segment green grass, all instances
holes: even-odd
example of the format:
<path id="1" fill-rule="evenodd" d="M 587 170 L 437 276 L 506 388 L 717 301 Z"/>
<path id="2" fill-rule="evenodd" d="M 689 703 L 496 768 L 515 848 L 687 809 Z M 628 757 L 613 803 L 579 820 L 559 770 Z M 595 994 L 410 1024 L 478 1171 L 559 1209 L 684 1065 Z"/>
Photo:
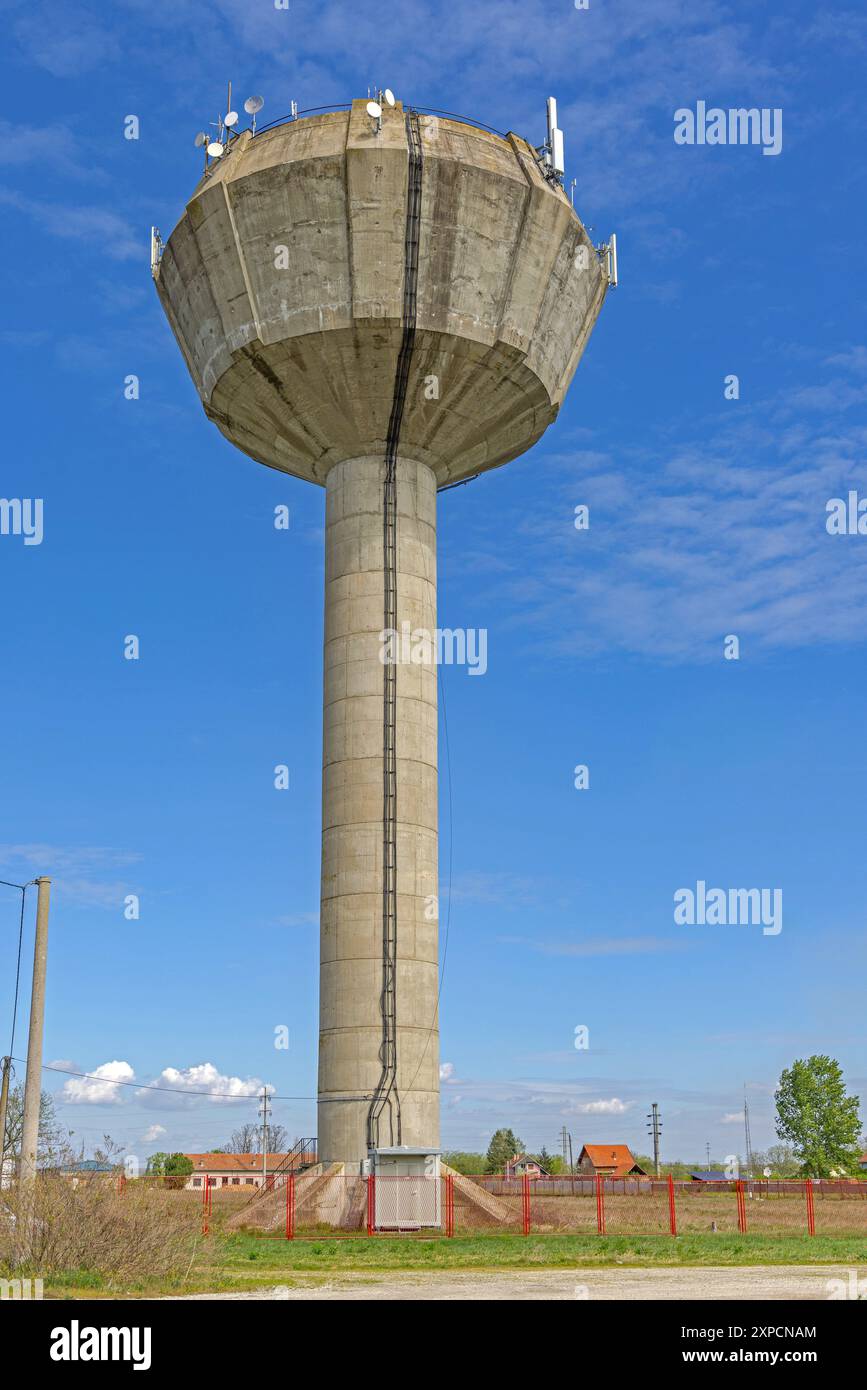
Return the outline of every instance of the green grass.
<path id="1" fill-rule="evenodd" d="M 300 1239 L 293 1241 L 243 1234 L 215 1238 L 212 1269 L 225 1275 L 254 1273 L 264 1281 L 273 1280 L 277 1271 L 345 1273 L 399 1269 L 431 1270 L 545 1268 L 571 1268 L 577 1265 L 601 1267 L 617 1265 L 652 1266 L 798 1264 L 863 1262 L 867 1257 L 867 1242 L 860 1236 L 825 1237 L 706 1234 L 631 1237 L 625 1236 L 493 1235 L 447 1239 L 395 1238 Z M 196 1276 L 206 1273 L 200 1263 Z"/>
<path id="2" fill-rule="evenodd" d="M 315 1285 L 318 1277 L 378 1275 L 390 1271 L 472 1271 L 630 1267 L 664 1268 L 669 1267 L 833 1264 L 856 1268 L 867 1263 L 867 1242 L 860 1236 L 818 1237 L 688 1233 L 681 1236 L 578 1236 L 505 1234 L 447 1239 L 391 1238 L 298 1239 L 294 1241 L 248 1233 L 221 1235 L 216 1233 L 207 1240 L 187 1277 L 176 1281 L 145 1281 L 121 1290 L 115 1281 L 79 1269 L 45 1279 L 46 1297 L 64 1299 L 93 1299 L 207 1292 L 228 1292 L 273 1285 Z"/>

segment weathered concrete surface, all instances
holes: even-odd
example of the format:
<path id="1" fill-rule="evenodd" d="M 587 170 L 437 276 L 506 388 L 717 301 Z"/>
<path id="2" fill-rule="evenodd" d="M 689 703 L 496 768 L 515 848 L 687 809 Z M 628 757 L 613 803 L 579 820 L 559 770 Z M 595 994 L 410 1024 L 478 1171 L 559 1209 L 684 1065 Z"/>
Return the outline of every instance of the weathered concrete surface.
<path id="1" fill-rule="evenodd" d="M 367 1155 L 365 1118 L 380 1077 L 383 865 L 383 496 L 384 462 L 403 324 L 409 157 L 404 112 L 387 108 L 379 134 L 358 100 L 350 112 L 311 117 L 238 138 L 198 186 L 155 271 L 158 292 L 206 411 L 232 443 L 258 461 L 327 487 L 322 879 L 319 1155 L 354 1172 Z M 436 627 L 435 489 L 506 462 L 528 449 L 555 418 L 604 297 L 607 282 L 589 239 L 564 193 L 544 180 L 529 144 L 515 136 L 503 138 L 453 120 L 424 117 L 416 330 L 399 441 L 397 621 L 433 634 Z M 434 1150 L 439 1144 L 437 993 L 437 693 L 433 661 L 397 667 L 397 949 L 396 953 L 397 1073 L 404 1145 Z M 399 1142 L 382 1117 L 379 1144 Z"/>
<path id="2" fill-rule="evenodd" d="M 366 1122 L 369 1100 L 347 1102 L 341 1097 L 371 1097 L 381 1075 L 383 779 L 383 461 L 381 456 L 348 460 L 334 466 L 327 478 L 322 869 L 320 947 L 319 1155 L 322 1162 L 360 1163 L 367 1155 Z M 437 848 L 437 674 L 433 660 L 396 666 L 397 845 L 397 1086 L 401 1101 L 402 1145 L 439 1146 Z M 427 465 L 400 458 L 397 463 L 397 624 L 433 633 L 436 627 L 436 481 Z M 385 1123 L 381 1144 L 399 1142 Z"/>
<path id="3" fill-rule="evenodd" d="M 165 249 L 157 274 L 157 289 L 207 413 L 237 447 L 267 465 L 322 484 L 336 461 L 384 452 L 401 334 L 408 148 L 402 111 L 386 108 L 379 136 L 359 100 L 351 111 L 311 117 L 238 138 L 197 189 Z M 453 120 L 424 116 L 421 121 L 424 158 L 416 341 L 401 437 L 401 452 L 432 467 L 439 485 L 503 464 L 531 446 L 555 418 L 604 297 L 607 282 L 588 237 L 566 196 L 544 180 L 528 143 L 513 135 L 508 140 Z"/>

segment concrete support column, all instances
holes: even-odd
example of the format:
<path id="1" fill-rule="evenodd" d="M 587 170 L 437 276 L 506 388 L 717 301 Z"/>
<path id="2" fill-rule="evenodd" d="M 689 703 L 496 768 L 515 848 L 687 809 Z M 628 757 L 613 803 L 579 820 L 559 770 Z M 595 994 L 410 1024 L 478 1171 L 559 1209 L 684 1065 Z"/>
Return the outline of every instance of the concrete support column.
<path id="1" fill-rule="evenodd" d="M 319 1154 L 323 1162 L 343 1161 L 354 1172 L 367 1156 L 366 1124 L 369 1100 L 343 1098 L 372 1095 L 380 1079 L 382 960 L 384 593 L 383 558 L 383 456 L 355 458 L 336 464 L 327 475 L 324 676 L 323 819 L 320 943 Z M 437 788 L 437 677 L 435 652 L 417 641 L 404 644 L 397 670 L 397 1062 L 403 1145 L 439 1147 Z M 433 643 L 436 626 L 436 479 L 427 465 L 400 458 L 397 464 L 397 631 L 428 632 Z M 397 1144 L 386 1123 L 380 1145 Z"/>

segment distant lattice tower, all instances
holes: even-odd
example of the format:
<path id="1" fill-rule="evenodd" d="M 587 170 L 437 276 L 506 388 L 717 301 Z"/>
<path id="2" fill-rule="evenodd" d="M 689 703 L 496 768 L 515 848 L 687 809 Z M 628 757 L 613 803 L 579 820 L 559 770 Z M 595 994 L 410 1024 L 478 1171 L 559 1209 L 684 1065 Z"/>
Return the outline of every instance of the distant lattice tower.
<path id="1" fill-rule="evenodd" d="M 556 117 L 542 156 L 523 139 L 392 105 L 372 117 L 362 99 L 348 110 L 314 115 L 236 136 L 206 172 L 153 267 L 158 293 L 207 414 L 231 442 L 255 460 L 326 488 L 326 539 L 319 1090 L 319 1156 L 357 1172 L 372 1152 L 397 1146 L 433 1153 L 439 1145 L 437 781 L 437 673 L 434 658 L 401 665 L 382 660 L 384 630 L 436 630 L 436 490 L 505 463 L 529 449 L 555 419 L 611 281 L 611 249 L 600 257 L 560 186 Z"/>

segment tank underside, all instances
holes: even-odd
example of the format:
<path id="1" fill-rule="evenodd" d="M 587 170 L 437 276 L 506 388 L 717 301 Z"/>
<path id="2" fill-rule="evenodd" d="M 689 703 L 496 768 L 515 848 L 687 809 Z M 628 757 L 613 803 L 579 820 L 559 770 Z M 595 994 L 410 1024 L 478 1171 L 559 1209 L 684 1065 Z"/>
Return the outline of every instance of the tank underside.
<path id="1" fill-rule="evenodd" d="M 206 411 L 230 441 L 257 461 L 322 485 L 335 462 L 385 450 L 404 322 L 408 142 L 401 107 L 386 110 L 379 135 L 360 101 L 351 110 L 294 121 L 256 135 L 242 134 L 200 184 L 166 246 L 156 274 L 158 291 Z M 439 487 L 505 463 L 531 447 L 555 418 L 604 297 L 608 283 L 586 232 L 562 190 L 545 180 L 531 146 L 515 135 L 503 138 L 455 121 L 422 116 L 419 121 L 423 158 L 414 343 L 401 429 L 401 453 L 433 468 Z"/>

